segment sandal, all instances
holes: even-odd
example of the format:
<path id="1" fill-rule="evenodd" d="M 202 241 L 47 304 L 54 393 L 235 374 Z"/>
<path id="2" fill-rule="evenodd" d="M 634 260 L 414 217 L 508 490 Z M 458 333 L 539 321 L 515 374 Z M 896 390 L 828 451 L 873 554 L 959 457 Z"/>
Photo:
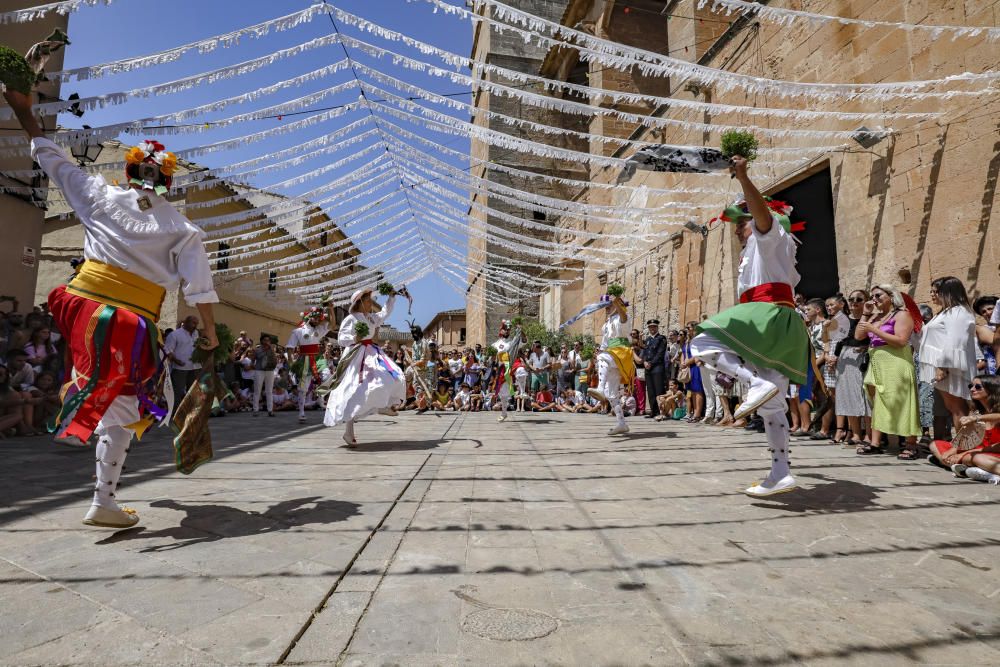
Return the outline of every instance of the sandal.
<path id="1" fill-rule="evenodd" d="M 857 446 L 856 453 L 858 455 L 869 455 L 884 454 L 883 446 L 874 446 L 869 443 L 864 443 L 864 442 Z"/>
<path id="2" fill-rule="evenodd" d="M 841 444 L 847 440 L 847 431 L 844 429 L 837 429 L 834 436 L 830 440 L 835 444 Z"/>
<path id="3" fill-rule="evenodd" d="M 897 455 L 897 459 L 907 461 L 912 461 L 918 459 L 919 455 L 918 451 L 915 449 L 903 448 Z"/>

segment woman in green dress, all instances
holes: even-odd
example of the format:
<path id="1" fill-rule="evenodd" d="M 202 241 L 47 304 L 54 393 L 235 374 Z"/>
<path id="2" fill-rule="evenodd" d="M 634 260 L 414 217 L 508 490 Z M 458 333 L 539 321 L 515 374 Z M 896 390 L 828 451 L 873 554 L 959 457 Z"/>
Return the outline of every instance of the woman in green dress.
<path id="1" fill-rule="evenodd" d="M 855 339 L 869 338 L 869 365 L 863 382 L 872 400 L 872 428 L 871 443 L 861 443 L 856 450 L 859 455 L 883 454 L 882 434 L 894 434 L 907 439 L 897 458 L 905 460 L 917 459 L 917 438 L 921 433 L 916 387 L 916 376 L 910 339 L 914 331 L 915 323 L 900 292 L 890 285 L 883 284 L 872 287 L 870 300 L 865 304 L 862 318 L 856 327 Z"/>

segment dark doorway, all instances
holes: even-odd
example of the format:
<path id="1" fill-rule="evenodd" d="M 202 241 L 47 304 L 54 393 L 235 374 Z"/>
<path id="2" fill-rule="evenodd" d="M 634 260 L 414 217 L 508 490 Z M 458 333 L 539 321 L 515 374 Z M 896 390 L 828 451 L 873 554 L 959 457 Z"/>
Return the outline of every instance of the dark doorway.
<path id="1" fill-rule="evenodd" d="M 797 268 L 802 278 L 795 290 L 810 298 L 825 298 L 839 291 L 839 278 L 830 168 L 826 168 L 772 195 L 776 199 L 789 203 L 794 208 L 790 217 L 793 230 L 802 227 L 801 231 L 793 231 L 800 242 L 797 254 Z"/>

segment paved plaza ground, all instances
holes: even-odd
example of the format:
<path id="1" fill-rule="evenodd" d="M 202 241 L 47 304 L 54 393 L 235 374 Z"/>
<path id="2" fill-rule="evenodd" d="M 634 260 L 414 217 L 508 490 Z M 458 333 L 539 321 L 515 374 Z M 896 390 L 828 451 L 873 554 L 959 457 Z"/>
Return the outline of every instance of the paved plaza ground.
<path id="1" fill-rule="evenodd" d="M 288 412 L 273 419 L 236 415 L 211 421 L 217 458 L 188 477 L 176 473 L 165 429 L 132 448 L 119 497 L 142 515 L 139 528 L 116 533 L 80 525 L 89 501 L 94 452 L 62 449 L 41 438 L 5 440 L 0 496 L 0 663 L 7 665 L 121 664 L 570 665 L 1000 664 L 1000 488 L 959 481 L 923 462 L 904 463 L 887 456 L 861 458 L 836 445 L 802 441 L 793 447 L 793 467 L 805 489 L 764 502 L 738 493 L 769 466 L 762 434 L 633 419 L 631 437 L 605 438 L 610 419 L 596 415 L 519 415 L 500 426 L 490 414 L 409 414 L 361 422 L 358 450 L 343 449 L 339 429 L 324 429 L 317 412 L 301 427 Z"/>

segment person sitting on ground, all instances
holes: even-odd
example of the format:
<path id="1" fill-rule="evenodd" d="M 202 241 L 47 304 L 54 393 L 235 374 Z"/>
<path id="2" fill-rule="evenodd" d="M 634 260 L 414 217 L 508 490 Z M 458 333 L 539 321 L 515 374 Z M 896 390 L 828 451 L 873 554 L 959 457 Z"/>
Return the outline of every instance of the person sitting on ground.
<path id="1" fill-rule="evenodd" d="M 1000 486 L 1000 375 L 977 375 L 969 385 L 971 397 L 983 413 L 978 415 L 972 414 L 961 418 L 959 434 L 953 442 L 936 440 L 930 444 L 933 459 L 949 467 L 957 475 Z M 979 434 L 983 433 L 980 444 L 973 444 Z"/>
<path id="2" fill-rule="evenodd" d="M 454 409 L 454 405 L 451 394 L 448 388 L 448 382 L 444 380 L 439 382 L 437 389 L 434 393 L 433 399 L 431 407 L 435 410 L 440 411 L 445 411 Z"/>
<path id="3" fill-rule="evenodd" d="M 36 375 L 34 387 L 28 392 L 34 397 L 39 399 L 34 416 L 35 420 L 33 426 L 38 430 L 43 431 L 47 421 L 56 415 L 62 406 L 62 400 L 60 394 L 60 387 L 56 380 L 55 374 L 48 371 L 42 371 Z"/>
<path id="4" fill-rule="evenodd" d="M 637 414 L 638 404 L 634 394 L 635 394 L 633 387 L 629 386 L 630 387 L 624 387 L 622 402 L 623 412 L 625 416 L 634 416 Z"/>
<path id="5" fill-rule="evenodd" d="M 229 394 L 224 397 L 222 401 L 222 406 L 225 414 L 238 412 L 242 411 L 244 404 L 241 393 L 241 385 L 239 381 L 230 382 L 229 389 Z"/>
<path id="6" fill-rule="evenodd" d="M 575 412 L 582 413 L 601 413 L 605 404 L 590 396 L 582 391 L 577 391 L 574 391 L 574 398 L 576 406 Z"/>
<path id="7" fill-rule="evenodd" d="M 548 386 L 543 384 L 535 396 L 531 404 L 532 411 L 537 412 L 550 412 L 559 411 L 551 391 L 548 388 Z"/>
<path id="8" fill-rule="evenodd" d="M 33 427 L 35 406 L 39 403 L 39 399 L 31 397 L 28 392 L 23 392 L 11 386 L 9 369 L 0 365 L 0 438 L 10 435 L 14 432 L 18 435 L 25 436 L 38 434 Z"/>
<path id="9" fill-rule="evenodd" d="M 577 404 L 576 405 L 575 391 L 571 388 L 567 388 L 556 397 L 555 406 L 556 411 L 570 413 L 575 412 Z"/>
<path id="10" fill-rule="evenodd" d="M 684 395 L 677 380 L 673 379 L 669 381 L 667 391 L 663 394 L 657 397 L 660 414 L 657 418 L 657 422 L 669 419 L 676 419 L 675 412 L 679 409 L 683 409 L 684 401 Z"/>
<path id="11" fill-rule="evenodd" d="M 468 384 L 463 382 L 459 385 L 459 390 L 455 395 L 453 402 L 454 407 L 456 411 L 469 411 L 471 408 L 471 399 L 470 388 Z"/>
<path id="12" fill-rule="evenodd" d="M 281 386 L 276 383 L 273 392 L 272 396 L 274 412 L 297 410 L 297 403 L 289 392 L 287 386 Z M 287 369 L 282 369 L 285 373 L 287 383 Z"/>

